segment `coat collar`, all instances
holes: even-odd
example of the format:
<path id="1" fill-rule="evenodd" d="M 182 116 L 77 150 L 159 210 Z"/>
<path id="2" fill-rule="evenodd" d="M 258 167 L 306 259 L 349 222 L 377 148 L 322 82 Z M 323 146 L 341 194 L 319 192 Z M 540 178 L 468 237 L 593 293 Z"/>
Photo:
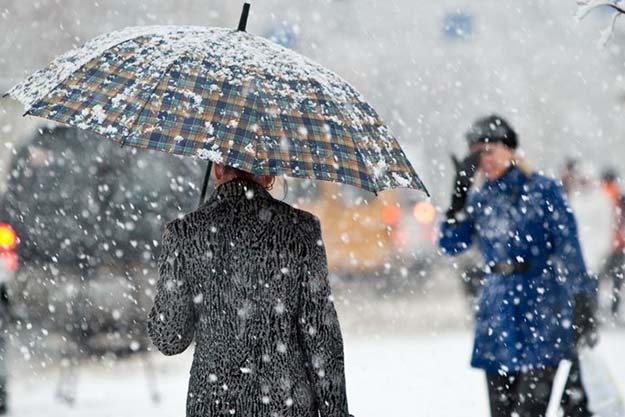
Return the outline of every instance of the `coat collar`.
<path id="1" fill-rule="evenodd" d="M 241 179 L 236 179 L 223 184 L 216 188 L 211 197 L 211 199 L 221 200 L 231 198 L 242 198 L 244 197 L 250 200 L 255 197 L 266 198 L 273 198 L 269 192 L 259 184 L 251 180 Z"/>

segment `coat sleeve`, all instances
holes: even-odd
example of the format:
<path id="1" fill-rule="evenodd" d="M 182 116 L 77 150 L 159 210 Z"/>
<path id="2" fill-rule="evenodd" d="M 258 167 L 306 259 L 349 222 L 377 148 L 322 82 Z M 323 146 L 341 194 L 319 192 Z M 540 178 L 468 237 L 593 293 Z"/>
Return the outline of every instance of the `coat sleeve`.
<path id="1" fill-rule="evenodd" d="M 545 186 L 546 226 L 550 234 L 553 247 L 553 252 L 558 261 L 560 270 L 567 283 L 573 295 L 585 292 L 591 293 L 596 291 L 596 280 L 588 274 L 579 239 L 576 221 L 572 211 L 564 197 L 562 190 L 556 183 L 553 182 Z"/>
<path id="2" fill-rule="evenodd" d="M 474 236 L 474 224 L 473 213 L 475 205 L 475 194 L 470 194 L 466 209 L 461 214 L 460 219 L 447 219 L 442 223 L 439 238 L 439 246 L 443 253 L 450 255 L 457 255 L 465 251 L 472 245 Z"/>
<path id="3" fill-rule="evenodd" d="M 187 277 L 185 275 L 185 256 L 181 246 L 182 244 L 177 232 L 178 220 L 167 225 L 162 239 L 161 254 L 159 260 L 159 276 L 154 303 L 148 318 L 148 333 L 155 346 L 165 355 L 173 355 L 183 352 L 191 343 L 194 337 L 195 323 L 193 301 Z"/>
<path id="4" fill-rule="evenodd" d="M 306 364 L 314 390 L 321 417 L 349 417 L 346 394 L 344 370 L 344 356 L 342 336 L 328 281 L 327 259 L 322 240 L 319 221 L 315 218 L 309 221 L 307 233 L 308 250 L 301 284 L 298 319 L 298 333 L 301 344 L 306 357 Z"/>

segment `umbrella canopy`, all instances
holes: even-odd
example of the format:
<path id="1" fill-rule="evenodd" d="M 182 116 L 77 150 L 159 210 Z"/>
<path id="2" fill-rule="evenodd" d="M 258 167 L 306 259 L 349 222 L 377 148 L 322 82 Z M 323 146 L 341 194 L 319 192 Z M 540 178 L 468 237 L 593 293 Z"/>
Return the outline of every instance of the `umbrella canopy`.
<path id="1" fill-rule="evenodd" d="M 26 114 L 38 116 L 92 131 L 125 145 L 193 156 L 229 165 L 256 174 L 286 175 L 345 183 L 374 192 L 394 187 L 425 188 L 391 132 L 375 111 L 353 87 L 332 72 L 302 56 L 260 37 L 238 30 L 185 26 L 154 26 L 129 28 L 95 38 L 80 48 L 70 51 L 10 90 L 8 94 L 26 105 Z"/>

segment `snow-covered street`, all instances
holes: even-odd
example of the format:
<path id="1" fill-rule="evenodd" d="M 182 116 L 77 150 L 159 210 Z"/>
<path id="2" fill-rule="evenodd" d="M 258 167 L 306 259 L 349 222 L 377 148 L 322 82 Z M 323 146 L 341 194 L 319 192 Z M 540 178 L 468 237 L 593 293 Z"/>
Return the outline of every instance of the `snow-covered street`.
<path id="1" fill-rule="evenodd" d="M 470 312 L 460 286 L 448 269 L 437 270 L 425 283 L 401 294 L 377 293 L 365 281 L 335 282 L 333 288 L 345 341 L 347 390 L 351 414 L 357 417 L 410 417 L 485 416 L 489 414 L 483 372 L 469 368 L 472 339 Z M 53 338 L 47 337 L 32 345 L 33 334 L 41 332 L 33 330 L 18 342 L 14 339 L 11 387 L 11 415 L 23 417 L 56 416 L 106 417 L 131 416 L 184 416 L 188 373 L 193 353 L 191 347 L 183 355 L 168 357 L 155 353 L 147 354 L 157 377 L 148 379 L 144 366 L 146 356 L 134 355 L 125 359 L 106 359 L 82 364 L 79 371 L 75 405 L 71 406 L 59 401 L 55 395 L 61 373 L 58 351 Z M 596 350 L 607 364 L 622 391 L 625 396 L 625 363 L 622 359 L 625 351 L 625 328 L 609 325 L 601 332 L 601 340 Z M 151 389 L 156 386 L 162 401 L 156 404 L 151 401 Z"/>
<path id="2" fill-rule="evenodd" d="M 367 338 L 360 336 L 346 339 L 346 368 L 350 410 L 356 417 L 473 416 L 487 416 L 487 405 L 483 373 L 468 367 L 468 360 L 471 347 L 471 335 L 468 331 L 453 330 L 438 334 L 430 333 L 407 336 L 382 336 Z M 13 415 L 22 417 L 61 416 L 117 417 L 122 416 L 168 416 L 183 415 L 188 371 L 192 355 L 190 351 L 178 357 L 167 357 L 157 354 L 152 355 L 157 372 L 156 383 L 161 394 L 161 402 L 157 404 L 151 402 L 145 373 L 140 358 L 86 365 L 81 368 L 76 403 L 73 408 L 54 399 L 54 392 L 59 376 L 58 369 L 54 368 L 38 374 L 21 373 L 14 381 L 12 397 Z M 625 362 L 622 358 L 625 341 L 625 330 L 605 332 L 598 350 L 620 381 L 625 374 Z M 625 395 L 625 387 L 621 385 L 621 390 Z"/>

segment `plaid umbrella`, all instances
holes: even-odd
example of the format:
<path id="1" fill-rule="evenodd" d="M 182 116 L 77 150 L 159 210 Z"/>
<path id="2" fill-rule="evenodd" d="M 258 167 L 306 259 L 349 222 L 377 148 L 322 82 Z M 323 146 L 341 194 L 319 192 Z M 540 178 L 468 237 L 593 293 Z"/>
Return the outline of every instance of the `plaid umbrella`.
<path id="1" fill-rule="evenodd" d="M 249 5 L 245 6 L 239 30 L 186 26 L 133 27 L 100 36 L 61 56 L 6 93 L 25 104 L 26 113 L 95 132 L 120 144 L 196 157 L 225 164 L 256 174 L 286 175 L 345 183 L 374 192 L 395 187 L 407 187 L 427 191 L 389 129 L 374 110 L 355 89 L 331 71 L 292 51 L 244 31 Z"/>

